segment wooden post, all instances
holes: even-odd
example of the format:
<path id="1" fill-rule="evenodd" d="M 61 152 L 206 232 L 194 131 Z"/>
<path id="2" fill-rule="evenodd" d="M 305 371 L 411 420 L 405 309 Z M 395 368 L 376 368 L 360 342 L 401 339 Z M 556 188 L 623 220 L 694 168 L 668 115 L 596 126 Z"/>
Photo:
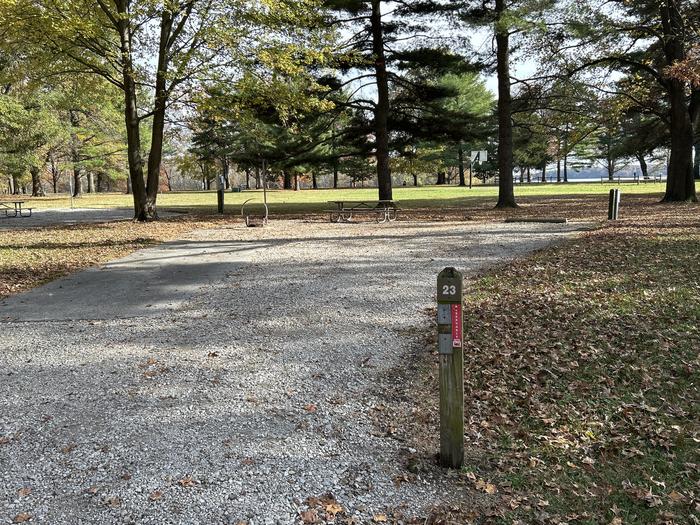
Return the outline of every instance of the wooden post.
<path id="1" fill-rule="evenodd" d="M 618 220 L 619 215 L 620 197 L 620 189 L 611 189 L 609 196 L 609 205 L 608 220 Z"/>
<path id="2" fill-rule="evenodd" d="M 437 279 L 439 374 L 440 392 L 440 462 L 445 468 L 461 468 L 464 460 L 464 399 L 462 301 L 463 275 L 454 268 L 449 267 L 440 272 Z"/>

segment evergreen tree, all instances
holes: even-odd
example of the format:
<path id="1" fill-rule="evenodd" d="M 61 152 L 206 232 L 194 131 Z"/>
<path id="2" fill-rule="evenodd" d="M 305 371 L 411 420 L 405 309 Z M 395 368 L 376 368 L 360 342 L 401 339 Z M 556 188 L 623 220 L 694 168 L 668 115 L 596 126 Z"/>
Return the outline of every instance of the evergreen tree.
<path id="1" fill-rule="evenodd" d="M 512 80 L 512 52 L 517 49 L 517 38 L 527 34 L 534 29 L 541 27 L 545 18 L 544 13 L 554 5 L 554 0 L 470 0 L 463 2 L 455 2 L 462 18 L 469 25 L 487 27 L 493 31 L 495 44 L 495 65 L 492 57 L 484 57 L 485 61 L 489 62 L 496 73 L 498 82 L 498 156 L 499 192 L 497 207 L 502 208 L 516 207 L 513 185 L 513 127 L 512 118 L 513 104 L 511 92 Z"/>
<path id="2" fill-rule="evenodd" d="M 441 9 L 430 2 L 397 2 L 377 0 L 325 0 L 324 4 L 331 14 L 327 23 L 332 26 L 342 26 L 350 36 L 341 46 L 342 52 L 337 60 L 338 69 L 346 76 L 342 79 L 329 80 L 329 86 L 339 90 L 349 85 L 353 86 L 352 96 L 342 105 L 371 115 L 371 130 L 374 136 L 373 151 L 375 158 L 380 200 L 392 200 L 392 184 L 390 162 L 392 147 L 392 131 L 403 122 L 411 121 L 411 116 L 403 113 L 401 103 L 408 92 L 425 102 L 443 97 L 443 91 L 429 81 L 463 64 L 462 58 L 450 52 L 447 45 L 438 38 L 426 38 L 435 24 L 435 17 Z M 407 103 L 404 108 L 414 106 Z"/>

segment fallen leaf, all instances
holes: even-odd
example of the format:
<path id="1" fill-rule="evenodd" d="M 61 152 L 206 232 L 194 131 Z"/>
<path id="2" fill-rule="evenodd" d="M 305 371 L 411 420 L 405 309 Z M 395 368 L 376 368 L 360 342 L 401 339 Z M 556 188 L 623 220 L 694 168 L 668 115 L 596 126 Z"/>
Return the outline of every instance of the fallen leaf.
<path id="1" fill-rule="evenodd" d="M 681 502 L 685 500 L 685 496 L 677 491 L 673 490 L 668 496 L 671 501 L 675 503 Z"/>
<path id="2" fill-rule="evenodd" d="M 308 404 L 304 406 L 304 410 L 305 410 L 310 413 L 315 413 L 317 410 L 317 408 L 315 404 Z"/>
<path id="3" fill-rule="evenodd" d="M 163 494 L 161 491 L 157 490 L 153 491 L 149 495 L 148 499 L 152 501 L 157 501 L 161 499 Z"/>
<path id="4" fill-rule="evenodd" d="M 32 517 L 29 513 L 24 512 L 15 516 L 13 520 L 13 523 L 22 523 L 30 521 Z"/>
<path id="5" fill-rule="evenodd" d="M 336 503 L 330 503 L 325 506 L 325 510 L 328 515 L 334 516 L 344 510 L 342 506 Z"/>
<path id="6" fill-rule="evenodd" d="M 29 487 L 24 487 L 20 489 L 17 492 L 20 497 L 24 497 L 27 496 L 32 493 L 32 489 Z"/>
<path id="7" fill-rule="evenodd" d="M 121 506 L 121 499 L 115 496 L 108 498 L 105 502 L 108 507 L 113 508 L 117 508 Z"/>
<path id="8" fill-rule="evenodd" d="M 475 484 L 475 488 L 484 492 L 488 494 L 495 494 L 497 491 L 496 485 L 489 483 L 482 479 L 478 479 Z"/>
<path id="9" fill-rule="evenodd" d="M 377 514 L 373 516 L 373 521 L 376 523 L 387 522 L 387 516 L 383 514 Z"/>
<path id="10" fill-rule="evenodd" d="M 309 509 L 300 513 L 300 518 L 304 524 L 313 524 L 318 523 L 319 520 L 317 511 L 313 509 Z"/>
<path id="11" fill-rule="evenodd" d="M 196 483 L 194 479 L 189 475 L 187 475 L 178 481 L 178 484 L 183 487 L 191 487 L 195 485 Z"/>

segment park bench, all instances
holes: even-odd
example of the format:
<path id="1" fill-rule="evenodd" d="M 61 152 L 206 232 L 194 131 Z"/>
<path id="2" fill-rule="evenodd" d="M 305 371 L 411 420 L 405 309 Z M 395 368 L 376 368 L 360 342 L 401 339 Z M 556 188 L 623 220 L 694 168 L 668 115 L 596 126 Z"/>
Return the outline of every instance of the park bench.
<path id="1" fill-rule="evenodd" d="M 354 216 L 375 216 L 378 222 L 388 222 L 396 220 L 399 209 L 395 201 L 389 200 L 367 201 L 361 201 L 327 201 L 331 208 L 326 210 L 330 215 L 330 222 L 350 222 Z"/>
<path id="2" fill-rule="evenodd" d="M 0 210 L 4 212 L 5 217 L 31 217 L 33 208 L 23 207 L 24 201 L 9 201 L 12 203 L 12 207 L 6 203 L 0 202 Z"/>

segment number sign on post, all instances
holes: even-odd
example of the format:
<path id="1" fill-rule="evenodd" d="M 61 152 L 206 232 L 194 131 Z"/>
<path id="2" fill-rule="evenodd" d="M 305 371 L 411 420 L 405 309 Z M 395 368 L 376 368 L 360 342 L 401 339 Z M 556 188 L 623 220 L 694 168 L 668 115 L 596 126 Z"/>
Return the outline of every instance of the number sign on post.
<path id="1" fill-rule="evenodd" d="M 463 275 L 454 268 L 445 268 L 438 276 L 437 285 L 438 319 L 439 378 L 440 386 L 440 461 L 443 466 L 451 468 L 461 468 L 464 458 L 464 398 L 463 361 L 462 297 Z"/>

